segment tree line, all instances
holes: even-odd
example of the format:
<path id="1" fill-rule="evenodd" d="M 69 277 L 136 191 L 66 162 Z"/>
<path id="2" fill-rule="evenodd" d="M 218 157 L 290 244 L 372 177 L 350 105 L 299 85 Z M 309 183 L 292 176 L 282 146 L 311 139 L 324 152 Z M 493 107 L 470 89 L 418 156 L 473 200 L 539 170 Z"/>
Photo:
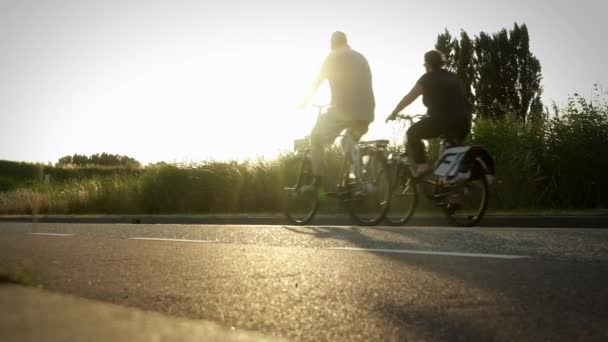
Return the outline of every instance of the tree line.
<path id="1" fill-rule="evenodd" d="M 121 167 L 136 168 L 141 168 L 141 163 L 134 158 L 123 155 L 103 153 L 89 156 L 77 154 L 61 157 L 55 165 L 60 167 L 73 166 L 78 167 L 95 166 Z"/>
<path id="2" fill-rule="evenodd" d="M 541 116 L 543 112 L 542 94 L 543 90 L 541 83 L 542 78 L 541 65 L 539 61 L 530 50 L 530 39 L 527 26 L 515 24 L 511 30 L 504 29 L 492 34 L 481 32 L 473 38 L 462 29 L 459 37 L 455 37 L 446 29 L 444 33 L 438 35 L 435 47 L 447 56 L 447 68 L 456 73 L 465 84 L 466 93 L 473 113 L 480 117 L 487 118 L 502 118 L 511 115 L 523 122 Z"/>

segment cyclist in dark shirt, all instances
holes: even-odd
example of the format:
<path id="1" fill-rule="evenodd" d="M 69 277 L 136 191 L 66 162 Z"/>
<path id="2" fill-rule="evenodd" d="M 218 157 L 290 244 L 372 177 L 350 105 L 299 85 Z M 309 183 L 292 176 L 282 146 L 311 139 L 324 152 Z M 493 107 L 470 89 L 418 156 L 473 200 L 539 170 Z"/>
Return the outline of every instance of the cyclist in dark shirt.
<path id="1" fill-rule="evenodd" d="M 470 131 L 471 125 L 471 114 L 468 107 L 463 84 L 455 74 L 444 69 L 446 61 L 445 56 L 439 51 L 433 50 L 426 53 L 424 57 L 426 72 L 417 82 L 411 91 L 400 101 L 386 121 L 394 120 L 399 112 L 400 112 L 422 95 L 424 104 L 427 108 L 427 116 L 414 124 L 407 130 L 407 152 L 416 164 L 416 177 L 432 171 L 432 167 L 427 163 L 424 145 L 421 139 L 430 139 L 443 135 L 446 139 L 462 141 Z"/>

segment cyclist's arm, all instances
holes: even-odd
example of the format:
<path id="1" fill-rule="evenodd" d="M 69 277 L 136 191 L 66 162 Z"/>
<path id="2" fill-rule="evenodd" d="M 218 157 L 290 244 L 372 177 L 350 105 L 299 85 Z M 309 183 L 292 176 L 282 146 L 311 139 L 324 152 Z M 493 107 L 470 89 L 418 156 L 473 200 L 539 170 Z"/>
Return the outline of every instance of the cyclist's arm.
<path id="1" fill-rule="evenodd" d="M 321 84 L 324 80 L 325 79 L 320 73 L 315 79 L 308 93 L 305 97 L 300 106 L 301 107 L 305 107 L 313 96 L 314 96 Z"/>
<path id="2" fill-rule="evenodd" d="M 305 107 L 313 96 L 314 96 L 322 83 L 326 78 L 327 80 L 327 74 L 326 70 L 327 68 L 328 60 L 326 59 L 323 64 L 323 65 L 320 70 L 312 84 L 307 95 L 306 95 L 304 99 L 300 105 L 301 108 Z"/>
<path id="3" fill-rule="evenodd" d="M 393 111 L 389 118 L 395 118 L 397 114 L 416 100 L 419 96 L 423 94 L 423 90 L 422 86 L 417 83 L 411 90 L 408 94 L 403 97 L 403 98 L 397 105 Z"/>

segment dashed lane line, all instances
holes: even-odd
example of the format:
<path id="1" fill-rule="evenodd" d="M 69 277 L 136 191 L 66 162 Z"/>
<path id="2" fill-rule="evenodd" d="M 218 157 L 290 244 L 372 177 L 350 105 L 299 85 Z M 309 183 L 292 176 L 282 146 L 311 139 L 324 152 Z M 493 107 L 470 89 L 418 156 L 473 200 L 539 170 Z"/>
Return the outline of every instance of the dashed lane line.
<path id="1" fill-rule="evenodd" d="M 134 240 L 155 241 L 159 241 L 178 242 L 199 243 L 214 243 L 217 241 L 201 240 L 181 239 L 160 238 L 156 238 L 136 237 L 131 237 L 133 238 L 128 238 L 128 240 Z"/>

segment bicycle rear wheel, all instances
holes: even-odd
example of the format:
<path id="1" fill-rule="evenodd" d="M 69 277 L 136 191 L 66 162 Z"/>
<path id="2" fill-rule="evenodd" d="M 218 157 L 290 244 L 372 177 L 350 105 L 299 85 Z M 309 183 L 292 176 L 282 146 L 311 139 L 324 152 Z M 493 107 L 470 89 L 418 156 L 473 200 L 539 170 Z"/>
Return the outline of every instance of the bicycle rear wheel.
<path id="1" fill-rule="evenodd" d="M 304 225 L 308 223 L 312 220 L 318 209 L 319 201 L 316 191 L 303 191 L 303 187 L 312 184 L 313 177 L 311 163 L 309 157 L 303 156 L 297 163 L 297 173 L 291 175 L 286 175 L 286 187 L 284 187 L 284 210 L 289 223 L 297 225 Z"/>
<path id="2" fill-rule="evenodd" d="M 485 176 L 481 171 L 481 166 L 476 161 L 473 166 L 473 177 L 460 185 L 453 187 L 444 200 L 443 207 L 443 211 L 449 222 L 456 226 L 463 227 L 469 227 L 474 226 L 479 223 L 483 216 L 487 207 L 488 201 L 488 186 Z"/>
<path id="3" fill-rule="evenodd" d="M 416 185 L 409 171 L 405 166 L 401 166 L 393 165 L 397 170 L 391 170 L 392 180 L 391 198 L 385 221 L 391 225 L 403 225 L 409 221 L 413 214 L 418 204 L 418 195 Z"/>
<path id="4" fill-rule="evenodd" d="M 380 153 L 375 153 L 362 157 L 364 159 L 368 158 L 368 161 L 362 165 L 362 174 L 361 179 L 357 179 L 349 190 L 349 194 L 344 201 L 347 205 L 351 217 L 361 225 L 375 225 L 382 221 L 386 214 L 389 207 L 391 193 L 390 180 L 385 159 Z"/>

